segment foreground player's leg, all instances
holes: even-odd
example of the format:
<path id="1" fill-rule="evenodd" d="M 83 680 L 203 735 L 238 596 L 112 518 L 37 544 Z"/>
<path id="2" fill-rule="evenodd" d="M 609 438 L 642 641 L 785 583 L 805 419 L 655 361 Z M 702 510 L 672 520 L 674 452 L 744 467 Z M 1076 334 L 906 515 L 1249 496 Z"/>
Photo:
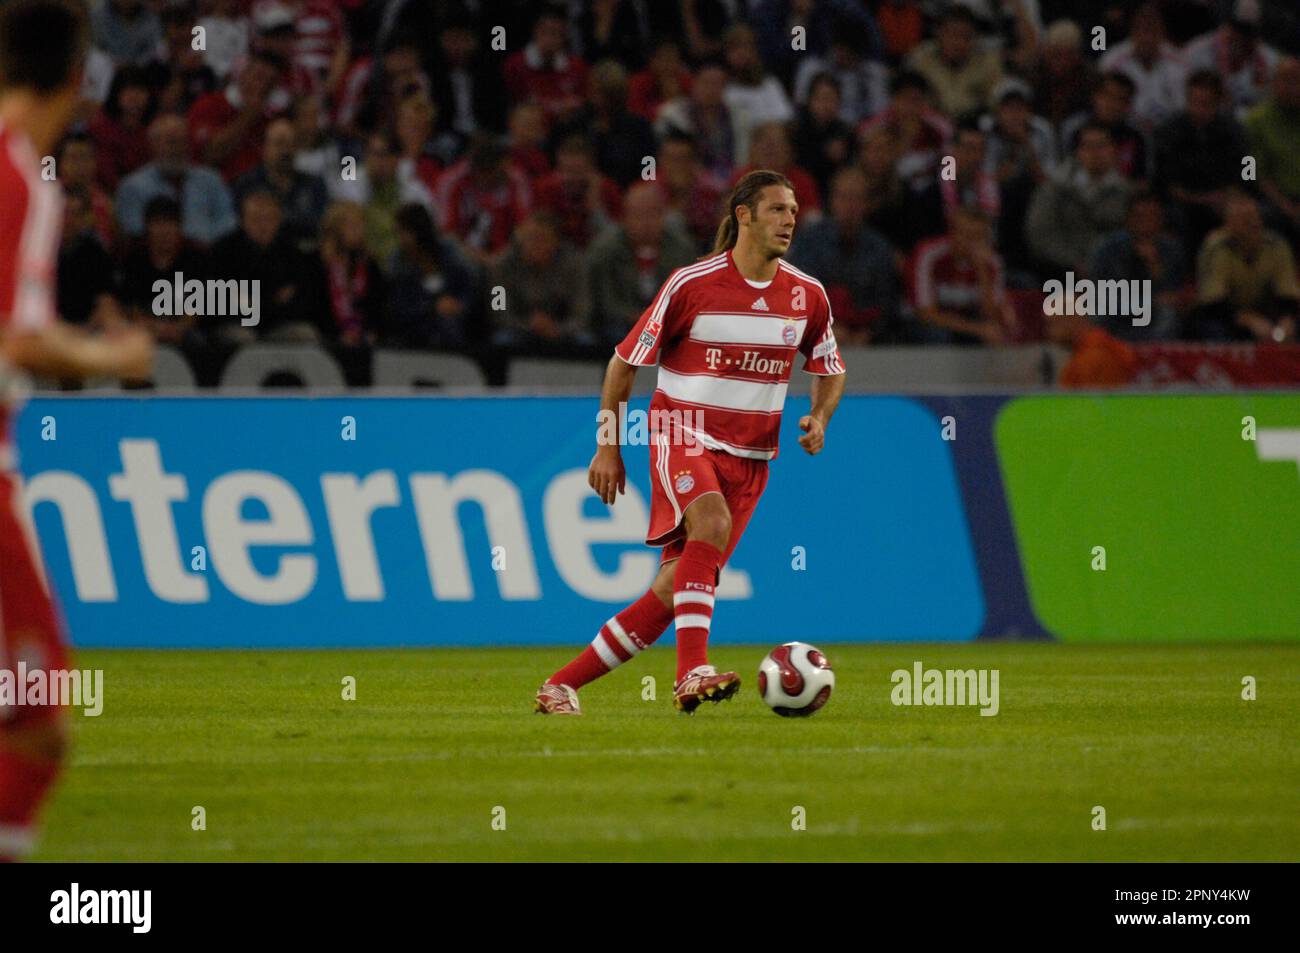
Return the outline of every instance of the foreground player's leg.
<path id="1" fill-rule="evenodd" d="M 535 711 L 547 714 L 580 714 L 576 690 L 612 670 L 654 643 L 672 620 L 672 567 L 660 566 L 660 572 L 650 590 L 603 625 L 593 641 L 575 659 L 551 676 L 537 693 Z"/>
<path id="2" fill-rule="evenodd" d="M 42 669 L 47 675 L 68 669 L 66 648 L 53 602 L 36 568 L 38 563 L 30 526 L 18 517 L 16 482 L 0 472 L 0 668 L 16 674 L 21 665 L 30 674 Z M 29 851 L 35 839 L 35 824 L 40 807 L 53 786 L 64 759 L 67 735 L 66 716 L 61 708 L 26 706 L 21 698 L 16 706 L 0 707 L 0 861 L 18 860 Z"/>
<path id="3" fill-rule="evenodd" d="M 20 861 L 31 849 L 35 841 L 37 814 L 61 769 L 66 747 L 66 736 L 62 719 L 53 717 L 29 723 L 20 728 L 0 729 L 0 863 Z"/>
<path id="4" fill-rule="evenodd" d="M 732 533 L 732 521 L 725 499 L 721 494 L 713 493 L 698 497 L 685 511 L 686 542 L 673 576 L 673 602 L 676 627 L 678 661 L 673 703 L 678 710 L 691 713 L 705 700 L 719 702 L 731 697 L 741 687 L 739 678 L 734 671 L 720 674 L 707 662 L 707 646 L 715 600 L 715 586 L 723 556 Z"/>

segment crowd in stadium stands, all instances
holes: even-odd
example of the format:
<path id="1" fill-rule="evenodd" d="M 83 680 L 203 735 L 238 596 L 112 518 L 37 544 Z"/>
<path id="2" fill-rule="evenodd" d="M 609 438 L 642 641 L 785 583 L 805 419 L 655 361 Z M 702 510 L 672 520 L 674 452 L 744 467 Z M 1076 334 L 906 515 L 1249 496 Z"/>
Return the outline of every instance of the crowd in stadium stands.
<path id="1" fill-rule="evenodd" d="M 319 342 L 341 355 L 352 379 L 365 382 L 365 355 L 374 345 L 492 353 L 608 354 L 674 270 L 709 252 L 728 188 L 748 169 L 777 168 L 794 183 L 801 213 L 790 260 L 825 283 L 841 344 L 946 342 L 979 345 L 1105 332 L 1105 340 L 1295 341 L 1299 294 L 1294 259 L 1300 232 L 1300 18 L 1290 0 L 578 0 L 565 3 L 401 0 L 92 0 L 93 48 L 86 67 L 84 115 L 54 157 L 67 202 L 59 276 L 60 307 L 69 321 L 94 324 L 119 311 L 150 326 L 204 372 L 247 341 Z M 1073 272 L 1079 278 L 1151 281 L 1152 323 L 1136 328 L 1127 314 L 1052 325 L 1043 315 L 1044 282 Z M 249 327 L 232 315 L 159 314 L 154 282 L 187 279 L 260 281 L 260 323 Z"/>

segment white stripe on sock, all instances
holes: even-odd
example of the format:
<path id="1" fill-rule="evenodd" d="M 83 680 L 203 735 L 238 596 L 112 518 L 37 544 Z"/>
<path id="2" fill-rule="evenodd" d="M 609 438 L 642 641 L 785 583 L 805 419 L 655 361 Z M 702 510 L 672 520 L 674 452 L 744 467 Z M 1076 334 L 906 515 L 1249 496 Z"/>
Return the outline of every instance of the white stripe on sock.
<path id="1" fill-rule="evenodd" d="M 686 603 L 702 603 L 712 608 L 715 603 L 715 597 L 708 593 L 697 590 L 687 590 L 673 594 L 673 599 L 674 607 Z"/>
<path id="2" fill-rule="evenodd" d="M 711 625 L 711 616 L 702 614 L 682 614 L 676 616 L 675 620 L 678 633 L 684 628 L 701 628 L 708 630 Z"/>
<path id="3" fill-rule="evenodd" d="M 35 831 L 30 827 L 22 827 L 11 825 L 0 825 L 0 852 L 14 857 L 27 855 L 33 848 L 35 843 Z"/>
<path id="4" fill-rule="evenodd" d="M 607 621 L 606 626 L 610 632 L 618 641 L 623 648 L 630 656 L 634 656 L 640 652 L 640 648 L 632 641 L 616 618 L 612 618 Z"/>
<path id="5" fill-rule="evenodd" d="M 611 670 L 621 664 L 621 661 L 613 651 L 606 643 L 603 634 L 598 634 L 591 644 L 603 663 Z"/>

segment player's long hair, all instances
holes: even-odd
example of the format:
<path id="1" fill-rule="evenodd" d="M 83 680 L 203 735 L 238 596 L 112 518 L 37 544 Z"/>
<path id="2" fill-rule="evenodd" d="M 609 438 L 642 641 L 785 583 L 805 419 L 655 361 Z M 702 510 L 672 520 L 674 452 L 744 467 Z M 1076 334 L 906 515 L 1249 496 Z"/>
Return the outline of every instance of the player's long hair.
<path id="1" fill-rule="evenodd" d="M 719 224 L 713 249 L 709 257 L 731 249 L 736 245 L 739 233 L 739 225 L 736 215 L 736 208 L 741 205 L 748 207 L 752 215 L 757 213 L 758 201 L 763 189 L 770 186 L 782 186 L 793 190 L 793 185 L 785 175 L 772 170 L 755 170 L 743 176 L 738 182 L 726 200 L 726 215 Z"/>

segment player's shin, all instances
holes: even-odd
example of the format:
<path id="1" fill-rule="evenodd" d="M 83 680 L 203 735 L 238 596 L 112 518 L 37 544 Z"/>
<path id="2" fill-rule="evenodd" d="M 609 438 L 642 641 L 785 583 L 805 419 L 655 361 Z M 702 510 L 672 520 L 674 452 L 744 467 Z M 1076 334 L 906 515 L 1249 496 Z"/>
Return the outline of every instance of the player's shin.
<path id="1" fill-rule="evenodd" d="M 572 661 L 547 680 L 549 684 L 562 684 L 577 689 L 610 671 L 651 645 L 666 629 L 674 615 L 652 589 L 605 623 L 591 643 Z"/>
<path id="2" fill-rule="evenodd" d="M 677 677 L 679 682 L 691 669 L 707 664 L 707 645 L 714 605 L 714 588 L 718 568 L 722 561 L 722 553 L 718 548 L 707 542 L 693 540 L 686 543 L 674 574 L 673 595 L 678 654 Z"/>

